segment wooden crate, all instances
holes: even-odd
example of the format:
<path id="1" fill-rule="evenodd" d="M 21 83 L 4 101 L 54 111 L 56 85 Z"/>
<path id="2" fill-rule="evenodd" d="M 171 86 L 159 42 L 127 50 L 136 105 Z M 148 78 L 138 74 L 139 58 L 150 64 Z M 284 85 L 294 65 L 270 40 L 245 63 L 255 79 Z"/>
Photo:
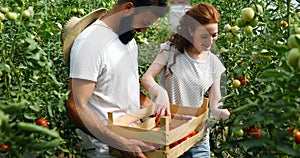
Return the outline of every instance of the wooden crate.
<path id="1" fill-rule="evenodd" d="M 154 111 L 153 105 L 148 106 L 135 112 L 122 116 L 116 119 L 113 119 L 113 113 L 108 113 L 109 122 L 108 125 L 109 128 L 116 133 L 124 137 L 128 138 L 141 140 L 150 144 L 155 144 L 159 146 L 157 150 L 144 152 L 148 158 L 175 158 L 181 155 L 190 148 L 194 146 L 205 134 L 205 123 L 208 117 L 208 98 L 203 99 L 203 104 L 201 108 L 188 107 L 171 104 L 170 107 L 171 113 L 176 116 L 171 118 L 171 124 L 169 118 L 170 117 L 162 117 L 158 127 L 155 122 L 155 118 L 153 117 Z M 172 148 L 169 146 L 187 136 L 194 131 L 198 133 Z M 177 119 L 181 116 L 189 116 L 194 118 L 188 121 L 181 119 Z M 111 154 L 118 155 L 117 151 L 111 150 Z M 147 120 L 140 123 L 136 123 L 142 119 Z"/>

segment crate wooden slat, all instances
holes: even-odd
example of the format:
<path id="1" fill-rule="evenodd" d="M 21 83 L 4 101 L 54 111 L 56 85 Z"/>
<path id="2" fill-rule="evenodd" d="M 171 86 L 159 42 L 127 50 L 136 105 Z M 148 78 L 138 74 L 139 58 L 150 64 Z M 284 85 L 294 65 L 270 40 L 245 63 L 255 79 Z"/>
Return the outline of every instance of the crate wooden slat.
<path id="1" fill-rule="evenodd" d="M 113 119 L 113 113 L 108 113 L 109 122 L 108 125 L 109 128 L 116 133 L 124 137 L 132 139 L 136 139 L 155 144 L 157 144 L 161 147 L 157 150 L 144 152 L 148 158 L 175 158 L 181 155 L 190 148 L 198 142 L 204 136 L 205 132 L 205 122 L 208 117 L 208 103 L 209 99 L 206 97 L 203 101 L 203 104 L 201 108 L 190 107 L 171 104 L 170 108 L 172 115 L 179 116 L 189 116 L 194 118 L 191 120 L 178 120 L 178 117 L 173 117 L 170 124 L 170 117 L 162 117 L 160 123 L 160 127 L 156 126 L 154 115 L 154 106 L 153 104 L 143 108 L 137 111 L 120 117 L 116 119 Z M 198 133 L 192 137 L 174 147 L 170 148 L 171 144 L 178 141 L 193 132 L 193 131 L 197 131 Z M 147 118 L 144 122 L 140 123 L 139 120 Z M 170 127 L 172 128 L 170 131 Z"/>

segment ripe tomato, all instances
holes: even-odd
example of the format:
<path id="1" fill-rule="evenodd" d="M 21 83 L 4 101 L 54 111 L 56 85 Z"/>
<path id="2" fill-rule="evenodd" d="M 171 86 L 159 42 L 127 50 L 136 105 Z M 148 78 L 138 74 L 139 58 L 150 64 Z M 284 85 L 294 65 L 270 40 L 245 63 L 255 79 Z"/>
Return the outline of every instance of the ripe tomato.
<path id="1" fill-rule="evenodd" d="M 3 149 L 8 149 L 10 147 L 6 144 L 2 144 L 0 148 Z"/>
<path id="2" fill-rule="evenodd" d="M 261 130 L 262 129 L 258 128 L 253 127 L 249 129 L 248 134 L 253 137 L 256 138 L 261 138 L 262 137 Z"/>
<path id="3" fill-rule="evenodd" d="M 188 136 L 184 137 L 178 141 L 179 144 L 185 141 L 189 138 L 190 138 L 189 134 Z"/>
<path id="4" fill-rule="evenodd" d="M 172 148 L 180 144 L 179 143 L 177 140 L 176 142 L 175 142 L 171 144 L 170 143 L 170 148 Z"/>
<path id="5" fill-rule="evenodd" d="M 49 124 L 47 120 L 43 118 L 41 118 L 36 121 L 37 125 L 47 127 L 45 128 L 49 129 Z"/>
<path id="6" fill-rule="evenodd" d="M 241 85 L 244 86 L 245 84 L 245 80 L 243 78 L 241 81 Z"/>
<path id="7" fill-rule="evenodd" d="M 295 134 L 294 140 L 295 138 L 295 143 L 298 143 L 296 144 L 300 143 L 300 131 L 297 131 Z"/>
<path id="8" fill-rule="evenodd" d="M 194 131 L 188 135 L 191 137 L 192 137 L 198 133 L 195 131 Z"/>

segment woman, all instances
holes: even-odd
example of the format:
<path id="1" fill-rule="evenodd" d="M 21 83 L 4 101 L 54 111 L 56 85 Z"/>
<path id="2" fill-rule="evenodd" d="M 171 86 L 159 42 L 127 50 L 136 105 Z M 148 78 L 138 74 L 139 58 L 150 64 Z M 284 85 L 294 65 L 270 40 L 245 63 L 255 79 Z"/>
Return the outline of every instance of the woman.
<path id="1" fill-rule="evenodd" d="M 142 78 L 141 84 L 151 94 L 156 96 L 155 104 L 160 106 L 159 110 L 161 115 L 168 114 L 168 107 L 170 103 L 185 106 L 201 107 L 204 95 L 208 92 L 210 103 L 209 105 L 211 113 L 215 118 L 226 120 L 230 114 L 227 109 L 219 109 L 221 96 L 220 87 L 220 79 L 221 75 L 225 70 L 225 68 L 219 59 L 210 51 L 214 42 L 218 37 L 218 24 L 220 20 L 220 15 L 216 8 L 209 4 L 205 3 L 201 3 L 189 9 L 181 19 L 180 24 L 177 28 L 177 33 L 172 35 L 169 41 L 163 44 L 160 52 Z M 209 134 L 207 134 L 195 146 L 185 153 L 182 157 L 210 157 Z M 159 73 L 162 77 L 160 80 L 161 86 L 156 83 L 155 79 Z"/>

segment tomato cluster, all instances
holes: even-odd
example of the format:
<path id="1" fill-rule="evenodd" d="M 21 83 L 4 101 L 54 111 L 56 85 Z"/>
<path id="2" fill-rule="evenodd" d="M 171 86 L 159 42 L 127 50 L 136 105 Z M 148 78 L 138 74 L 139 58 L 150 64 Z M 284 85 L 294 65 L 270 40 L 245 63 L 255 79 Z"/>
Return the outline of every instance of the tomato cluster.
<path id="1" fill-rule="evenodd" d="M 248 74 L 245 78 L 243 75 L 238 76 L 240 77 L 234 76 L 233 85 L 234 88 L 240 88 L 240 86 L 246 86 L 247 83 L 250 83 L 250 77 Z"/>
<path id="2" fill-rule="evenodd" d="M 179 140 L 171 144 L 170 143 L 170 148 L 172 148 L 176 146 L 190 138 L 197 134 L 197 131 L 193 131 L 193 132 Z"/>
<path id="3" fill-rule="evenodd" d="M 37 120 L 36 123 L 36 124 L 40 126 L 44 126 L 45 128 L 50 129 L 49 124 L 49 123 L 46 119 L 42 118 L 41 118 Z"/>

